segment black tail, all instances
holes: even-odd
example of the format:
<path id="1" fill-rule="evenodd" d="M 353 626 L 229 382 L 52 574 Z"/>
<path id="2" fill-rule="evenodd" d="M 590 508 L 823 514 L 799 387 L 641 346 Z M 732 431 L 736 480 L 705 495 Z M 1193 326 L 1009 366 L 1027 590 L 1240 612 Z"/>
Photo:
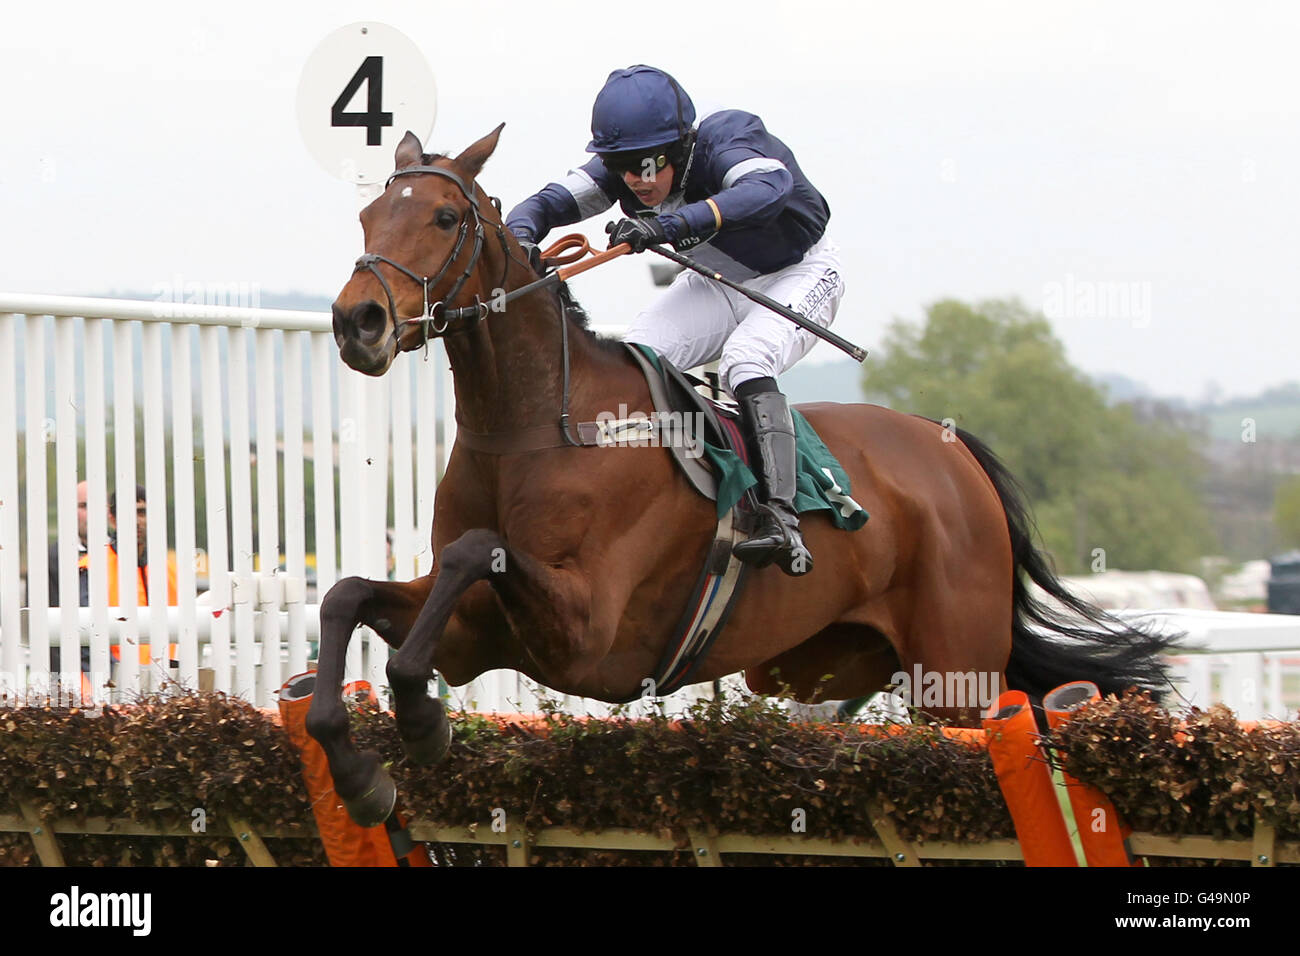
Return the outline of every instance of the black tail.
<path id="1" fill-rule="evenodd" d="M 1011 656 L 1005 672 L 1009 687 L 1026 692 L 1037 706 L 1045 693 L 1064 683 L 1086 679 L 1096 684 L 1103 695 L 1118 694 L 1132 687 L 1151 692 L 1157 701 L 1172 687 L 1162 652 L 1177 644 L 1180 636 L 1131 625 L 1069 593 L 1031 540 L 1034 527 L 1024 491 L 1014 477 L 983 442 L 959 428 L 956 432 L 994 484 L 1006 514 L 1011 539 L 1014 573 L 1013 596 L 1014 613 Z M 1034 598 L 1025 583 L 1026 576 L 1067 609 L 1063 613 Z"/>

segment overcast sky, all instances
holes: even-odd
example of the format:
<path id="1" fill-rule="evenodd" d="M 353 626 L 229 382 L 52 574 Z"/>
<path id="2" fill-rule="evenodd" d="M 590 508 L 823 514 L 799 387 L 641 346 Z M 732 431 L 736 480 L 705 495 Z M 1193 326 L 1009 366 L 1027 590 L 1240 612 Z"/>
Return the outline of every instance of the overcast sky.
<path id="1" fill-rule="evenodd" d="M 301 142 L 294 109 L 299 77 L 308 55 L 331 30 L 359 20 L 385 21 L 422 48 L 437 76 L 439 115 L 428 147 L 456 152 L 503 120 L 507 129 L 480 182 L 509 206 L 584 160 L 592 100 L 610 70 L 643 61 L 672 71 L 702 109 L 733 106 L 756 112 L 791 149 L 832 208 L 830 232 L 842 248 L 848 290 L 834 329 L 872 350 L 892 317 L 916 318 L 937 298 L 1015 297 L 1049 313 L 1074 362 L 1089 372 L 1122 372 L 1165 394 L 1200 397 L 1212 379 L 1233 395 L 1300 377 L 1295 275 L 1300 255 L 1300 4 L 1163 2 L 737 3 L 613 4 L 344 2 L 280 5 L 230 0 L 207 10 L 127 2 L 90 9 L 52 4 L 8 4 L 0 37 L 0 72 L 7 108 L 0 129 L 0 289 L 71 294 L 154 289 L 161 282 L 245 282 L 264 290 L 337 294 L 361 249 L 355 189 L 322 171 Z M 600 322 L 622 322 L 654 295 L 644 259 L 604 266 L 574 283 Z M 811 361 L 836 354 L 820 345 Z"/>

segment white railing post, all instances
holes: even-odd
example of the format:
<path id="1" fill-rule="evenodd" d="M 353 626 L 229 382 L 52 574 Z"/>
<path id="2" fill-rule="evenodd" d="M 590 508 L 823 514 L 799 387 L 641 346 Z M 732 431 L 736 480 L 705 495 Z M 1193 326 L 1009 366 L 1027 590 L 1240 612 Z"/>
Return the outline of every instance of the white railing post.
<path id="1" fill-rule="evenodd" d="M 83 326 L 85 350 L 84 365 L 86 404 L 85 428 L 86 440 L 87 524 L 88 596 L 93 613 L 89 637 L 90 653 L 90 684 L 95 705 L 111 699 L 108 603 L 108 568 L 103 558 L 109 543 L 107 518 L 109 477 L 107 465 L 104 362 L 106 354 L 105 339 L 105 320 L 87 317 Z"/>
<path id="2" fill-rule="evenodd" d="M 46 418 L 45 371 L 45 315 L 28 315 L 26 320 L 24 367 L 26 379 L 26 465 L 27 598 L 29 606 L 48 606 L 47 462 L 46 448 L 49 426 Z M 29 684 L 38 697 L 49 693 L 50 651 L 48 624 L 42 619 L 29 632 Z"/>
<path id="3" fill-rule="evenodd" d="M 387 381 L 367 377 L 362 384 L 365 397 L 365 426 L 362 430 L 365 454 L 360 464 L 362 475 L 361 484 L 364 508 L 360 531 L 360 538 L 364 564 L 362 574 L 371 580 L 387 581 L 387 507 L 389 499 L 388 453 L 390 385 Z M 387 646 L 372 629 L 363 626 L 359 632 L 365 647 L 365 678 L 378 693 L 386 687 Z"/>
<path id="4" fill-rule="evenodd" d="M 348 369 L 339 368 L 338 373 L 339 397 L 339 431 L 338 435 L 340 523 L 340 554 L 339 579 L 364 573 L 360 535 L 363 507 L 360 464 L 364 408 L 361 403 L 360 375 Z M 363 677 L 363 656 L 362 641 L 355 633 L 349 643 L 345 659 L 345 680 L 351 682 Z"/>
<path id="5" fill-rule="evenodd" d="M 180 609 L 180 629 L 176 636 L 179 660 L 178 679 L 183 686 L 197 689 L 199 658 L 195 609 L 196 575 L 194 456 L 192 406 L 193 385 L 191 367 L 191 325 L 175 325 L 170 328 L 171 348 L 172 398 L 173 492 L 176 564 L 177 605 Z"/>
<path id="6" fill-rule="evenodd" d="M 274 696 L 283 682 L 280 668 L 281 632 L 278 612 L 282 602 L 282 581 L 279 568 L 279 524 L 278 483 L 279 473 L 276 436 L 277 376 L 275 366 L 275 342 L 273 330 L 258 327 L 253 334 L 256 352 L 256 385 L 257 515 L 259 566 L 259 591 L 258 608 L 261 612 L 261 630 L 262 650 L 255 702 L 260 707 L 273 706 Z"/>
<path id="7" fill-rule="evenodd" d="M 146 499 L 146 600 L 151 609 L 148 648 L 150 689 L 157 690 L 169 675 L 170 640 L 165 617 L 155 612 L 170 605 L 168 581 L 168 526 L 163 388 L 162 326 L 156 322 L 142 325 L 142 394 L 144 418 L 145 485 Z M 133 490 L 118 488 L 117 517 L 119 530 L 125 522 L 135 523 L 137 507 Z M 123 648 L 123 658 L 129 652 Z"/>
<path id="8" fill-rule="evenodd" d="M 1283 660 L 1286 655 L 1277 653 L 1263 654 L 1266 673 L 1266 686 L 1264 698 L 1264 716 L 1280 720 L 1288 720 L 1288 714 L 1283 691 Z"/>
<path id="9" fill-rule="evenodd" d="M 228 333 L 231 486 L 233 587 L 231 597 L 234 617 L 235 651 L 235 678 L 232 693 L 252 702 L 255 696 L 255 639 L 253 610 L 257 596 L 253 581 L 252 502 L 251 494 L 247 356 L 248 337 L 246 329 L 232 329 Z"/>
<path id="10" fill-rule="evenodd" d="M 306 506 L 304 490 L 303 443 L 303 340 L 306 333 L 282 332 L 283 356 L 283 397 L 284 499 L 286 572 L 284 599 L 289 612 L 287 642 L 288 653 L 286 678 L 304 672 L 307 665 L 307 651 L 303 610 L 305 600 L 306 554 L 305 532 Z"/>
<path id="11" fill-rule="evenodd" d="M 199 329 L 200 340 L 204 450 L 204 478 L 207 542 L 207 562 L 209 593 L 206 611 L 212 618 L 212 635 L 209 650 L 214 690 L 228 693 L 232 690 L 230 661 L 231 595 L 227 522 L 230 512 L 228 507 L 225 472 L 226 459 L 224 421 L 221 398 L 223 380 L 220 362 L 220 329 L 210 326 Z"/>
<path id="12" fill-rule="evenodd" d="M 20 527 L 22 511 L 19 500 L 18 457 L 18 416 L 16 358 L 16 331 L 19 319 L 14 313 L 0 313 L 0 703 L 13 705 L 24 701 L 28 682 L 21 641 L 21 586 Z"/>
<path id="13" fill-rule="evenodd" d="M 132 324 L 117 321 L 114 325 L 113 365 L 114 369 L 114 440 L 116 511 L 116 551 L 119 557 L 117 586 L 119 612 L 125 620 L 125 627 L 120 629 L 119 656 L 115 700 L 129 699 L 140 690 L 139 675 L 137 610 L 138 606 L 137 573 L 133 557 L 137 552 L 134 489 L 136 485 L 136 460 L 133 341 Z M 103 559 L 101 555 L 91 554 L 90 564 Z"/>
<path id="14" fill-rule="evenodd" d="M 56 448 L 57 575 L 61 612 L 59 629 L 60 675 L 61 698 L 75 702 L 80 700 L 81 643 L 74 639 L 80 588 L 77 568 L 79 536 L 76 500 L 77 468 L 77 412 L 76 379 L 75 318 L 61 316 L 54 319 L 55 404 Z"/>
<path id="15" fill-rule="evenodd" d="M 335 391 L 332 385 L 334 344 L 328 335 L 318 333 L 310 335 L 311 369 L 313 472 L 315 503 L 315 549 L 317 590 L 316 603 L 320 603 L 326 593 L 337 580 L 336 552 L 337 548 L 336 527 L 335 467 L 336 455 L 333 398 Z"/>
<path id="16" fill-rule="evenodd" d="M 1262 653 L 1248 652 L 1227 654 L 1228 664 L 1223 696 L 1225 703 L 1235 712 L 1240 720 L 1259 720 L 1263 715 L 1263 703 L 1262 698 L 1265 688 L 1263 657 Z"/>

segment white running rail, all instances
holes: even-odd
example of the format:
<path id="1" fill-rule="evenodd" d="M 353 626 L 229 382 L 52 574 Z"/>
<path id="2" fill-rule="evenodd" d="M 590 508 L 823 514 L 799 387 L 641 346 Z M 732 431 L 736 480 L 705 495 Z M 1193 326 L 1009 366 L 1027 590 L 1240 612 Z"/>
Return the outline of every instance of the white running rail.
<path id="1" fill-rule="evenodd" d="M 454 435 L 451 382 L 441 347 L 431 343 L 427 362 L 405 355 L 384 378 L 370 379 L 344 367 L 337 357 L 329 314 L 176 303 L 0 294 L 0 689 L 12 702 L 44 696 L 55 686 L 81 688 L 79 652 L 60 653 L 60 673 L 51 673 L 51 649 L 76 644 L 89 648 L 89 690 L 97 700 L 128 699 L 143 688 L 138 649 L 111 664 L 109 643 L 150 647 L 148 671 L 164 674 L 169 643 L 178 644 L 177 680 L 198 687 L 200 667 L 211 668 L 214 686 L 268 707 L 284 678 L 306 669 L 319 598 L 341 575 L 389 576 L 385 533 L 390 505 L 395 519 L 392 557 L 397 578 L 428 573 L 435 483 Z M 148 608 L 137 608 L 134 569 L 122 561 L 121 608 L 107 607 L 107 503 L 110 490 L 138 485 L 147 489 Z M 87 479 L 90 607 L 78 609 L 76 598 L 47 613 L 49 547 L 56 540 L 59 594 L 77 596 L 79 548 L 75 485 Z M 351 644 L 347 676 L 383 688 L 387 648 L 367 629 Z M 176 556 L 178 606 L 166 608 L 167 552 Z M 118 547 L 127 555 L 136 547 L 134 522 L 122 522 Z M 307 527 L 305 470 L 313 465 L 312 528 Z M 211 593 L 196 601 L 196 570 L 205 570 Z M 308 582 L 308 554 L 315 556 L 315 596 Z M 46 495 L 52 453 L 54 501 Z M 194 511 L 200 489 L 205 511 Z"/>

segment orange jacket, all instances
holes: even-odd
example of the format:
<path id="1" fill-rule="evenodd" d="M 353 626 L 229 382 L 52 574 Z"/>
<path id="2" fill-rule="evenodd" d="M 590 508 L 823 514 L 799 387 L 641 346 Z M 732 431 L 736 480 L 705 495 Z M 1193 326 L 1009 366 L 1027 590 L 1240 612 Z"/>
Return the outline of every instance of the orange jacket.
<path id="1" fill-rule="evenodd" d="M 105 547 L 108 572 L 108 606 L 119 607 L 119 570 L 118 555 L 112 543 Z M 169 556 L 167 560 L 166 574 L 167 582 L 167 604 L 173 606 L 178 605 L 175 561 Z M 147 582 L 147 567 L 136 567 L 137 591 L 137 606 L 144 606 L 148 604 Z M 143 644 L 139 647 L 141 663 L 147 665 L 149 661 L 149 645 Z M 87 553 L 82 553 L 79 559 L 79 568 L 89 568 L 89 557 Z M 172 643 L 169 647 L 169 657 L 173 660 L 177 659 L 177 646 Z M 111 648 L 113 659 L 120 660 L 120 648 L 116 646 Z"/>

